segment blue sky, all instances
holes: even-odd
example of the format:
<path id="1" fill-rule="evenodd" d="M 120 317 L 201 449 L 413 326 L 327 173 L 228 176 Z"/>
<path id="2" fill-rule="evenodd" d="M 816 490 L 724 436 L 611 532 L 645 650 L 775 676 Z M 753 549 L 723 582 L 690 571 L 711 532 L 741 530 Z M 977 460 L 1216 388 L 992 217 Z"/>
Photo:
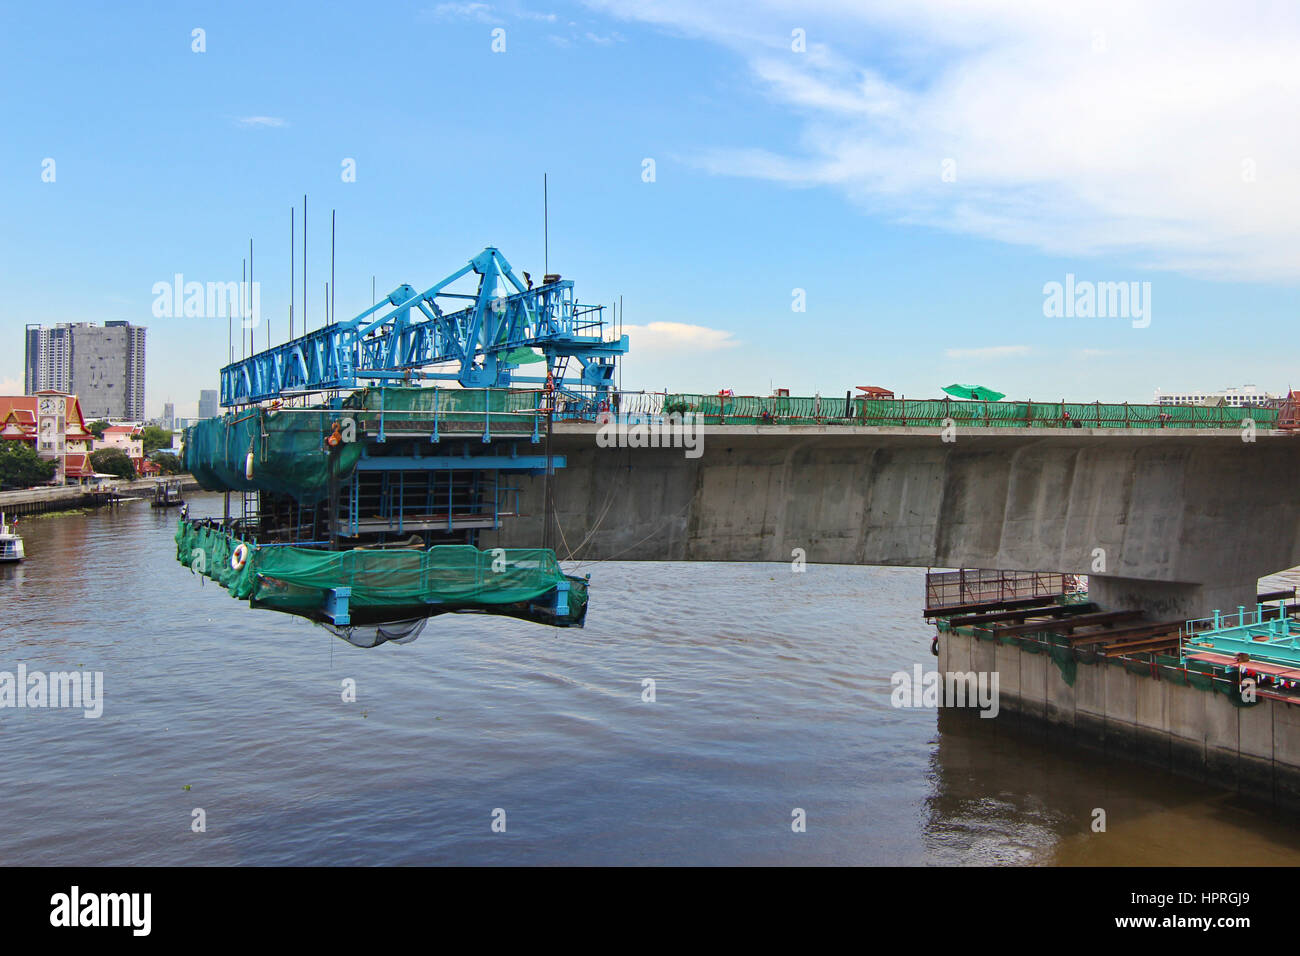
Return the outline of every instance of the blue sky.
<path id="1" fill-rule="evenodd" d="M 766 394 L 772 385 L 833 395 L 869 383 L 921 398 L 956 380 L 989 384 L 1017 398 L 1148 401 L 1154 389 L 1202 389 L 1249 383 L 1277 391 L 1295 384 L 1290 356 L 1300 298 L 1300 129 L 1295 119 L 1300 22 L 1290 5 L 1260 5 L 1247 16 L 1208 4 L 1091 5 L 796 3 L 527 3 L 59 4 L 0 9 L 0 209 L 0 392 L 21 389 L 23 324 L 126 319 L 149 327 L 148 412 L 169 401 L 192 416 L 199 388 L 213 387 L 228 345 L 225 320 L 153 317 L 155 282 L 237 280 L 252 237 L 264 316 L 277 343 L 287 332 L 290 209 L 309 193 L 309 321 L 322 322 L 331 208 L 337 211 L 337 309 L 343 319 L 370 305 L 372 274 L 382 294 L 404 281 L 425 288 L 493 244 L 520 270 L 542 273 L 542 173 L 550 175 L 550 268 L 574 279 L 583 302 L 623 301 L 633 340 L 624 386 Z M 1083 281 L 1151 283 L 1151 320 L 1045 317 L 1043 286 L 1069 274 Z M 806 290 L 806 312 L 791 311 L 794 289 Z M 341 179 L 343 160 L 356 160 L 356 182 Z M 192 52 L 193 29 L 203 29 L 206 52 Z M 491 50 L 495 28 L 505 29 L 505 52 Z M 54 159 L 54 182 L 41 180 L 44 160 Z M 644 159 L 655 160 L 654 182 L 643 181 Z"/>

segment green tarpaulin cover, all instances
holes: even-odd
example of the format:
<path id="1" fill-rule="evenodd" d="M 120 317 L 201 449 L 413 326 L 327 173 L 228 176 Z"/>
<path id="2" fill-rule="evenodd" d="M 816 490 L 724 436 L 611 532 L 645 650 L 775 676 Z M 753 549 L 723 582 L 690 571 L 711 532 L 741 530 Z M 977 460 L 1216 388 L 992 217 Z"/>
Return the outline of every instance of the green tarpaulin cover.
<path id="1" fill-rule="evenodd" d="M 427 387 L 379 387 L 360 389 L 347 396 L 340 409 L 251 408 L 198 422 L 185 431 L 183 460 L 185 467 L 205 491 L 267 491 L 291 495 L 304 506 L 317 503 L 327 496 L 331 469 L 340 482 L 348 481 L 362 453 L 364 436 L 377 434 L 381 426 L 390 434 L 405 429 L 428 433 L 437 421 L 440 431 L 482 430 L 487 416 L 493 432 L 534 430 L 539 392 L 532 390 L 431 388 Z M 325 441 L 336 423 L 351 419 L 358 439 L 328 451 Z M 247 478 L 249 453 L 253 455 L 252 478 Z"/>
<path id="2" fill-rule="evenodd" d="M 253 605 L 319 619 L 330 589 L 351 587 L 349 604 L 354 621 L 394 619 L 459 611 L 484 611 L 507 614 L 561 626 L 582 626 L 586 613 L 587 581 L 564 573 L 550 549 L 495 549 L 483 551 L 468 545 L 446 545 L 423 548 L 325 550 L 288 546 L 259 546 L 217 528 L 181 519 L 175 537 L 178 562 L 226 587 L 234 598 L 251 600 Z M 561 583 L 568 583 L 568 615 L 558 618 L 531 604 L 554 605 L 554 593 Z M 248 557 L 240 570 L 232 567 L 232 555 L 241 542 L 248 545 Z"/>

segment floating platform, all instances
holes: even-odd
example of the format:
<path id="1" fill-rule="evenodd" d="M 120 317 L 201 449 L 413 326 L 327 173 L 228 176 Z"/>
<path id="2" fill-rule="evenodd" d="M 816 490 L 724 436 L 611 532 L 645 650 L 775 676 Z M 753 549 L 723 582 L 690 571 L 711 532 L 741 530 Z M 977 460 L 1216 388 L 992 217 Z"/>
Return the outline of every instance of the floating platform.
<path id="1" fill-rule="evenodd" d="M 337 635 L 365 647 L 384 642 L 385 627 L 392 633 L 404 630 L 399 626 L 447 613 L 481 613 L 507 616 L 558 627 L 583 627 L 587 610 L 588 578 L 564 574 L 552 551 L 544 549 L 497 549 L 482 551 L 470 545 L 436 545 L 432 547 L 353 548 L 341 551 L 258 543 L 240 537 L 234 527 L 216 519 L 181 519 L 175 535 L 178 562 L 210 579 L 252 606 L 296 615 L 331 627 Z M 366 628 L 366 634 L 355 640 L 354 628 Z"/>

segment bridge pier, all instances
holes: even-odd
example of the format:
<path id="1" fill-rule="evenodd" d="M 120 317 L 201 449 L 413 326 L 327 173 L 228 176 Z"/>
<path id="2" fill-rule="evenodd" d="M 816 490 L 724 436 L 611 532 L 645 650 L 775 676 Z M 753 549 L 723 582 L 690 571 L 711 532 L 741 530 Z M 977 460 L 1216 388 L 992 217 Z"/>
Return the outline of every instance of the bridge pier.
<path id="1" fill-rule="evenodd" d="M 1091 574 L 1089 578 L 1089 599 L 1105 610 L 1141 610 L 1153 621 L 1186 620 L 1210 617 L 1215 609 L 1234 614 L 1238 606 L 1252 608 L 1256 605 L 1257 576 L 1235 576 L 1230 580 L 1211 579 L 1205 583 L 1167 582 Z"/>

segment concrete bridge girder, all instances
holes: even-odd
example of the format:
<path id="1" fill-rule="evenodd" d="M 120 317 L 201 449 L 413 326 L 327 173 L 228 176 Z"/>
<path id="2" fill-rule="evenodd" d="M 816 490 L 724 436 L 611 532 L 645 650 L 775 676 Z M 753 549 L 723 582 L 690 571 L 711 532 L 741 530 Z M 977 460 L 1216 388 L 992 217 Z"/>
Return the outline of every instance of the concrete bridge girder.
<path id="1" fill-rule="evenodd" d="M 690 459 L 681 448 L 605 448 L 597 445 L 595 424 L 556 424 L 551 451 L 567 458 L 567 467 L 556 475 L 554 494 L 558 553 L 593 560 L 791 561 L 791 550 L 802 547 L 809 563 L 1034 569 L 1090 574 L 1097 597 L 1120 606 L 1142 606 L 1161 616 L 1195 616 L 1253 601 L 1256 578 L 1300 563 L 1300 498 L 1290 491 L 1300 465 L 1300 439 L 1281 432 L 1261 432 L 1249 443 L 1236 431 L 1168 431 L 997 429 L 944 441 L 942 429 L 814 426 L 705 426 L 702 455 Z M 531 546 L 542 540 L 542 480 L 520 479 L 522 518 L 482 540 L 483 545 Z"/>

